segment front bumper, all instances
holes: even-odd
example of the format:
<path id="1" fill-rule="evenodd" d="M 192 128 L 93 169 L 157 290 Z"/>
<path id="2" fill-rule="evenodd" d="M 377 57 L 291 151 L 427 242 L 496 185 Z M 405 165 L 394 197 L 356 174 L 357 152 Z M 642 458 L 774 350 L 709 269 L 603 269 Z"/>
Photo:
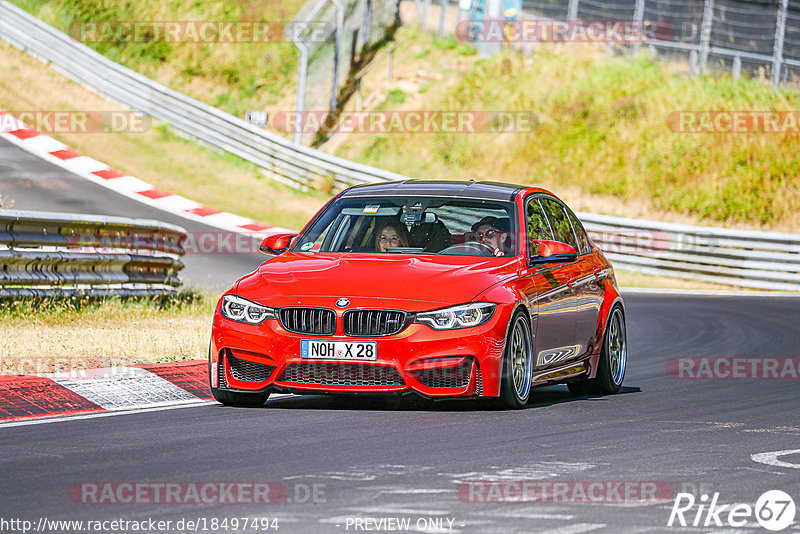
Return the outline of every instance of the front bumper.
<path id="1" fill-rule="evenodd" d="M 423 324 L 411 324 L 397 334 L 384 337 L 353 337 L 344 335 L 340 330 L 329 336 L 293 333 L 284 329 L 277 319 L 268 319 L 257 326 L 227 320 L 216 311 L 209 354 L 211 387 L 246 392 L 283 391 L 302 393 L 339 393 L 400 394 L 414 392 L 431 398 L 498 396 L 506 332 L 510 311 L 499 304 L 491 319 L 483 325 L 464 329 L 437 331 Z M 301 358 L 301 342 L 304 338 L 331 341 L 374 341 L 377 346 L 377 360 L 361 361 Z M 337 321 L 341 322 L 341 312 L 337 311 Z"/>

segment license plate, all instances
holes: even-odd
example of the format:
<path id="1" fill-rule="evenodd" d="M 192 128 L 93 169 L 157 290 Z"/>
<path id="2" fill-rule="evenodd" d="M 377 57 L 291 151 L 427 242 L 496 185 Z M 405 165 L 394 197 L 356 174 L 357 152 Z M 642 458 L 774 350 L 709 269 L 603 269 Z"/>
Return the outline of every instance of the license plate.
<path id="1" fill-rule="evenodd" d="M 330 341 L 320 340 L 301 340 L 301 357 L 309 359 L 330 359 L 372 361 L 377 359 L 377 342 L 371 342 Z"/>

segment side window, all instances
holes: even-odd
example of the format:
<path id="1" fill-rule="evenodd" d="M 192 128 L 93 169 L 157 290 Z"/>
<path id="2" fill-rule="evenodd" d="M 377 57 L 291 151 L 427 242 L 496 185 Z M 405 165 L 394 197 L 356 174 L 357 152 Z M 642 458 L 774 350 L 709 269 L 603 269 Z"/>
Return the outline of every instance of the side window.
<path id="1" fill-rule="evenodd" d="M 541 206 L 536 198 L 531 198 L 527 204 L 527 212 L 526 214 L 528 239 L 543 240 L 553 240 L 550 228 Z"/>
<path id="2" fill-rule="evenodd" d="M 574 233 L 566 211 L 563 206 L 554 200 L 546 198 L 541 198 L 540 200 L 552 228 L 555 240 L 571 245 L 577 250 L 581 250 Z"/>
<path id="3" fill-rule="evenodd" d="M 529 247 L 528 252 L 530 255 L 535 256 L 539 254 L 538 248 L 538 244 L 533 242 L 533 240 L 552 240 L 553 238 L 551 229 L 541 205 L 536 197 L 531 197 L 528 201 L 526 209 L 526 217 L 527 235 Z"/>
<path id="4" fill-rule="evenodd" d="M 578 250 L 579 255 L 590 253 L 591 249 L 587 235 L 582 225 L 575 215 L 571 211 L 567 210 L 569 218 L 580 247 Z"/>

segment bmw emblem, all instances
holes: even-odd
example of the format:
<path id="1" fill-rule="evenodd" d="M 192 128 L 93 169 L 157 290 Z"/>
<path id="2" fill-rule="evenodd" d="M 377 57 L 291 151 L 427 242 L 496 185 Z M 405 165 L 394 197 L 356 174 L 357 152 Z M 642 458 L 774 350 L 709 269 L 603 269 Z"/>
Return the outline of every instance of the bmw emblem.
<path id="1" fill-rule="evenodd" d="M 336 301 L 335 305 L 338 307 L 343 308 L 347 307 L 350 303 L 350 301 L 346 298 L 340 298 L 340 299 Z"/>

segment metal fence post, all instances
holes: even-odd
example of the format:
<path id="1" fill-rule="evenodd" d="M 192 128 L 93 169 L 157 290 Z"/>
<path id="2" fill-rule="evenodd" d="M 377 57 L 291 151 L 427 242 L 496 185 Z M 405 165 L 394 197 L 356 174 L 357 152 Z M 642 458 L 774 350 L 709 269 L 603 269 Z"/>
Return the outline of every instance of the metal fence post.
<path id="1" fill-rule="evenodd" d="M 701 26 L 700 45 L 700 62 L 699 69 L 701 74 L 705 74 L 710 47 L 710 42 L 713 20 L 714 0 L 705 0 L 703 15 Z"/>
<path id="2" fill-rule="evenodd" d="M 440 5 L 440 13 L 438 30 L 437 34 L 439 38 L 442 38 L 444 34 L 445 16 L 448 3 L 448 0 L 441 0 Z"/>
<path id="3" fill-rule="evenodd" d="M 578 13 L 578 6 L 579 0 L 569 0 L 568 8 L 568 12 L 567 19 L 570 20 L 576 20 Z"/>
<path id="4" fill-rule="evenodd" d="M 427 19 L 429 12 L 430 7 L 432 0 L 424 0 L 424 4 L 423 11 L 421 15 L 421 26 L 424 30 L 427 24 Z"/>
<path id="5" fill-rule="evenodd" d="M 342 48 L 342 41 L 344 30 L 344 19 L 346 6 L 343 0 L 332 0 L 336 8 L 336 33 L 334 43 L 334 52 L 333 77 L 330 97 L 329 110 L 333 112 L 337 107 L 339 80 L 339 68 L 341 61 L 340 55 Z"/>
<path id="6" fill-rule="evenodd" d="M 308 62 L 308 49 L 305 43 L 301 40 L 297 41 L 293 41 L 299 52 L 298 65 L 298 77 L 296 95 L 295 112 L 300 113 L 304 112 L 305 100 L 305 90 L 307 78 Z M 296 128 L 294 134 L 293 139 L 296 144 L 301 144 L 302 140 L 302 133 L 300 128 Z"/>
<path id="7" fill-rule="evenodd" d="M 741 65 L 742 65 L 740 56 L 734 56 L 732 67 L 732 78 L 735 80 L 739 80 L 741 73 Z"/>
<path id="8" fill-rule="evenodd" d="M 362 50 L 369 45 L 371 30 L 372 4 L 372 0 L 362 0 L 364 4 L 363 20 L 361 26 L 361 34 L 362 38 L 361 47 Z"/>
<path id="9" fill-rule="evenodd" d="M 784 40 L 786 25 L 786 18 L 788 6 L 788 0 L 780 0 L 776 22 L 776 30 L 774 44 L 772 75 L 772 83 L 776 88 L 780 83 L 780 75 L 783 59 L 783 54 Z"/>
<path id="10" fill-rule="evenodd" d="M 639 50 L 641 45 L 641 41 L 643 34 L 642 30 L 645 2 L 645 0 L 636 0 L 634 9 L 633 18 L 634 23 L 638 29 L 638 33 L 639 39 L 634 42 L 631 47 L 631 56 L 635 57 Z"/>

